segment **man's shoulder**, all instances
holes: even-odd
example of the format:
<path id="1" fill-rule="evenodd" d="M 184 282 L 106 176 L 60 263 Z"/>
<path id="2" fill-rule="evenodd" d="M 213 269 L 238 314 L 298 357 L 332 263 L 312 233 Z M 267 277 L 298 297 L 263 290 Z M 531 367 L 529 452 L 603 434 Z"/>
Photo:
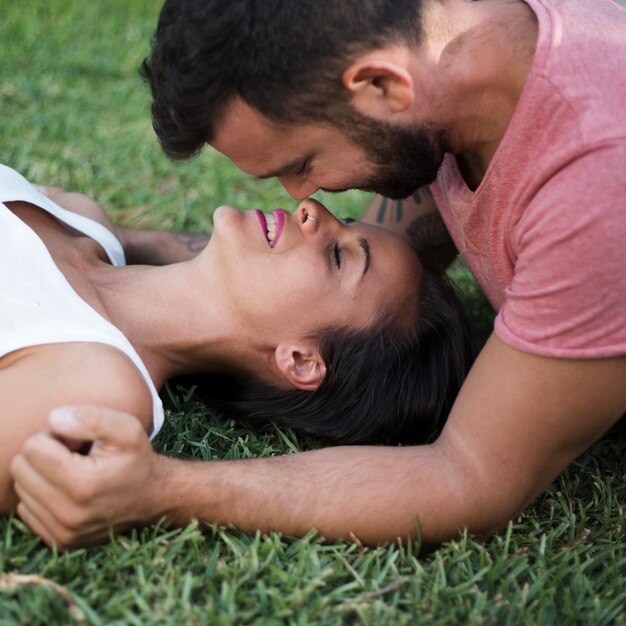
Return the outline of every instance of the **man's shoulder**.
<path id="1" fill-rule="evenodd" d="M 626 120 L 623 115 L 623 103 L 626 96 L 626 56 L 624 52 L 624 43 L 626 36 L 626 8 L 611 0 L 571 0 L 564 2 L 540 0 L 545 10 L 538 13 L 542 30 L 536 54 L 539 58 L 545 54 L 545 60 L 536 64 L 535 73 L 540 74 L 547 80 L 546 92 L 541 95 L 555 98 L 555 110 L 551 112 L 567 117 L 567 109 L 577 120 L 577 124 L 582 137 L 594 140 L 601 137 L 621 136 L 626 132 Z"/>

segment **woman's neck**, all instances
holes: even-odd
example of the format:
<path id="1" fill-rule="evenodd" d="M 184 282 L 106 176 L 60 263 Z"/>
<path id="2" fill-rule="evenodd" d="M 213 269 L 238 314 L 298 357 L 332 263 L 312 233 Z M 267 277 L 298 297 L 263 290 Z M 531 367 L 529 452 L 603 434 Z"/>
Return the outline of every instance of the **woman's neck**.
<path id="1" fill-rule="evenodd" d="M 223 371 L 234 366 L 237 354 L 243 354 L 243 339 L 235 332 L 232 316 L 219 292 L 219 283 L 208 274 L 203 264 L 195 260 L 161 267 L 143 266 L 131 266 L 123 267 L 99 266 L 90 277 L 99 294 L 106 316 L 129 340 L 140 356 L 157 388 L 173 376 L 199 372 Z"/>

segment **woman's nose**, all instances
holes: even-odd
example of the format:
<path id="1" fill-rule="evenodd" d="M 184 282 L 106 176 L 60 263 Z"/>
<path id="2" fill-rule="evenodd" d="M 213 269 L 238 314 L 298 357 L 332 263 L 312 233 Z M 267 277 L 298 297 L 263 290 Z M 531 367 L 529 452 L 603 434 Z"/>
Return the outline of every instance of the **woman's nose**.
<path id="1" fill-rule="evenodd" d="M 304 235 L 311 235 L 317 233 L 332 233 L 336 225 L 340 224 L 324 205 L 317 201 L 311 198 L 307 198 L 306 200 L 302 201 L 296 210 L 297 220 Z"/>
<path id="2" fill-rule="evenodd" d="M 296 210 L 297 219 L 302 231 L 308 234 L 311 234 L 318 231 L 320 227 L 320 223 L 322 219 L 322 213 L 325 209 L 320 203 L 312 199 L 308 198 L 306 200 L 302 201 Z"/>

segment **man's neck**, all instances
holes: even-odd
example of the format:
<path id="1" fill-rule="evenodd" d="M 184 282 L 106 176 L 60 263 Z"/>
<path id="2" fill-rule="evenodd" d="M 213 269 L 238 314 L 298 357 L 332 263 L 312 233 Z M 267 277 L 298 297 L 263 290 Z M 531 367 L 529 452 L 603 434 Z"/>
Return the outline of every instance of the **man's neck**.
<path id="1" fill-rule="evenodd" d="M 476 188 L 480 183 L 511 121 L 531 69 L 537 40 L 537 22 L 534 14 L 528 5 L 520 1 L 484 0 L 469 2 L 462 0 L 446 0 L 435 10 L 444 12 L 435 18 L 441 23 L 448 16 L 451 27 L 441 48 L 439 59 L 444 93 L 448 93 L 449 100 L 443 112 L 449 118 L 450 149 L 457 157 L 463 175 L 470 188 Z"/>

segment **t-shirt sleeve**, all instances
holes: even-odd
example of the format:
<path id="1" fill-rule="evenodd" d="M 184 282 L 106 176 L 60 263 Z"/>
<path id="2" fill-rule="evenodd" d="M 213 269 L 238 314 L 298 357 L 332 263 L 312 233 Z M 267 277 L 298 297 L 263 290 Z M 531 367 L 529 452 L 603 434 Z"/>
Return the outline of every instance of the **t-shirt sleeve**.
<path id="1" fill-rule="evenodd" d="M 514 229 L 512 244 L 516 257 L 513 279 L 505 291 L 505 301 L 496 318 L 495 332 L 506 343 L 524 351 L 546 356 L 569 358 L 598 358 L 626 354 L 626 137 L 623 141 L 597 146 L 563 166 L 538 191 Z"/>

